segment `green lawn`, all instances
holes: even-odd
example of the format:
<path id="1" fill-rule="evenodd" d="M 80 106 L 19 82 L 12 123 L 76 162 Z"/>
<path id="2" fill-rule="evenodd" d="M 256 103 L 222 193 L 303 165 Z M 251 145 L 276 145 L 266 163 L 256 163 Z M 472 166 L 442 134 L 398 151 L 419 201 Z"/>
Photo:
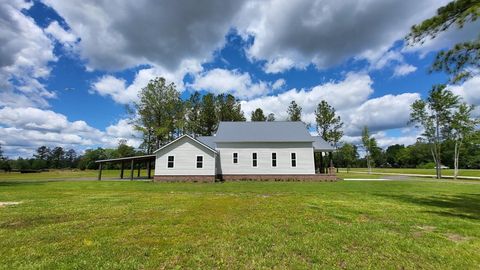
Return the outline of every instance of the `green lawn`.
<path id="1" fill-rule="evenodd" d="M 60 180 L 69 179 L 96 179 L 98 176 L 98 170 L 78 170 L 51 170 L 47 172 L 35 173 L 27 173 L 23 174 L 18 172 L 6 173 L 0 172 L 0 181 L 3 180 L 52 180 L 56 179 Z M 102 170 L 102 178 L 120 178 L 120 170 Z M 130 171 L 125 169 L 124 174 L 124 178 L 129 179 L 130 175 Z M 141 177 L 146 177 L 147 171 L 145 170 L 141 170 Z M 134 175 L 135 179 L 137 176 L 137 170 L 135 170 Z M 154 172 L 152 168 L 152 175 Z"/>
<path id="2" fill-rule="evenodd" d="M 479 182 L 429 181 L 351 181 L 319 183 L 297 182 L 242 182 L 207 184 L 163 184 L 148 182 L 93 181 L 25 182 L 8 180 L 0 183 L 0 202 L 23 202 L 18 205 L 0 207 L 0 269 L 95 269 L 99 268 L 110 269 L 214 268 L 231 269 L 287 268 L 302 269 L 320 268 L 433 269 L 478 269 L 480 265 L 480 188 Z"/>
<path id="3" fill-rule="evenodd" d="M 389 173 L 412 174 L 418 174 L 435 175 L 435 169 L 428 169 L 406 168 L 373 168 L 371 172 L 382 173 Z M 480 177 L 480 170 L 468 169 L 459 169 L 459 176 L 471 176 Z M 443 169 L 442 174 L 446 176 L 453 176 L 453 169 Z M 353 172 L 368 172 L 368 168 L 351 168 L 350 171 Z M 345 167 L 339 170 L 342 172 L 346 172 Z"/>

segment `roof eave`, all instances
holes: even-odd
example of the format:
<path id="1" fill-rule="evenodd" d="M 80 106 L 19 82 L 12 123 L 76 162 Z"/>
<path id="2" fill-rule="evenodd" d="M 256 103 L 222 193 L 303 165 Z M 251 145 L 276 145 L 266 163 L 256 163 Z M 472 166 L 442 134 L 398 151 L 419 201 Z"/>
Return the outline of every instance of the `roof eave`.
<path id="1" fill-rule="evenodd" d="M 185 137 L 187 137 L 204 147 L 216 154 L 217 152 L 216 150 L 198 140 L 187 134 L 185 134 L 172 141 L 161 147 L 153 152 L 153 154 L 155 154 L 161 150 L 174 143 Z"/>

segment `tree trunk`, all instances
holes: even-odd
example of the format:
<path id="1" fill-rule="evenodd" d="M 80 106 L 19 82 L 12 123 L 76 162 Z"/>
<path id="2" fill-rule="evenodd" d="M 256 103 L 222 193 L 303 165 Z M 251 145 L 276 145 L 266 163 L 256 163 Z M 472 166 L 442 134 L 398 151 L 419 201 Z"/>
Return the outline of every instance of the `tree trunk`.
<path id="1" fill-rule="evenodd" d="M 437 179 L 441 179 L 441 161 L 440 152 L 441 154 L 440 147 L 440 132 L 439 121 L 438 112 L 435 116 L 436 126 L 436 133 L 435 144 L 436 162 L 436 171 Z"/>
<path id="2" fill-rule="evenodd" d="M 457 141 L 455 143 L 454 160 L 454 179 L 456 180 L 458 176 L 459 158 L 461 142 Z"/>
<path id="3" fill-rule="evenodd" d="M 371 168 L 369 151 L 367 151 L 366 156 L 367 165 L 368 169 L 368 173 L 371 174 Z"/>

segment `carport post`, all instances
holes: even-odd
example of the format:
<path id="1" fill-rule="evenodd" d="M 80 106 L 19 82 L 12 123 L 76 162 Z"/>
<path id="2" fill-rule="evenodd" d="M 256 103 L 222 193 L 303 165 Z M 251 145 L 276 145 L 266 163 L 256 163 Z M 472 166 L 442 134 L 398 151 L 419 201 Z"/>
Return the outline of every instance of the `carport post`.
<path id="1" fill-rule="evenodd" d="M 124 177 L 124 163 L 122 160 L 121 164 L 121 168 L 120 177 L 122 180 Z"/>
<path id="2" fill-rule="evenodd" d="M 149 180 L 151 177 L 151 162 L 149 159 L 147 162 L 147 174 Z"/>
<path id="3" fill-rule="evenodd" d="M 98 180 L 100 181 L 101 180 L 102 172 L 102 163 L 99 163 L 99 169 Z"/>
<path id="4" fill-rule="evenodd" d="M 138 163 L 137 168 L 137 177 L 140 177 L 141 165 L 141 163 Z"/>
<path id="5" fill-rule="evenodd" d="M 130 180 L 133 180 L 134 166 L 134 161 L 132 158 L 131 162 L 130 171 L 131 169 L 130 174 Z"/>

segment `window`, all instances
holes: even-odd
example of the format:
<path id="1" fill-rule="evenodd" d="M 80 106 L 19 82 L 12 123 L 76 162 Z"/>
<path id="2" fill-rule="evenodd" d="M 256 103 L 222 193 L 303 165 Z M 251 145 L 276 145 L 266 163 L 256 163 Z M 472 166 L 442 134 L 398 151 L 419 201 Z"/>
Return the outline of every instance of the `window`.
<path id="1" fill-rule="evenodd" d="M 197 156 L 196 159 L 196 168 L 203 168 L 203 156 Z"/>
<path id="2" fill-rule="evenodd" d="M 276 153 L 272 153 L 272 167 L 276 167 L 277 165 L 277 155 Z"/>
<path id="3" fill-rule="evenodd" d="M 296 153 L 291 153 L 291 165 L 292 167 L 296 167 L 297 164 L 296 159 Z"/>
<path id="4" fill-rule="evenodd" d="M 257 153 L 252 153 L 252 165 L 253 167 L 257 167 Z"/>
<path id="5" fill-rule="evenodd" d="M 168 156 L 167 168 L 174 168 L 174 156 Z"/>
<path id="6" fill-rule="evenodd" d="M 233 153 L 233 163 L 236 164 L 238 163 L 238 153 Z"/>

